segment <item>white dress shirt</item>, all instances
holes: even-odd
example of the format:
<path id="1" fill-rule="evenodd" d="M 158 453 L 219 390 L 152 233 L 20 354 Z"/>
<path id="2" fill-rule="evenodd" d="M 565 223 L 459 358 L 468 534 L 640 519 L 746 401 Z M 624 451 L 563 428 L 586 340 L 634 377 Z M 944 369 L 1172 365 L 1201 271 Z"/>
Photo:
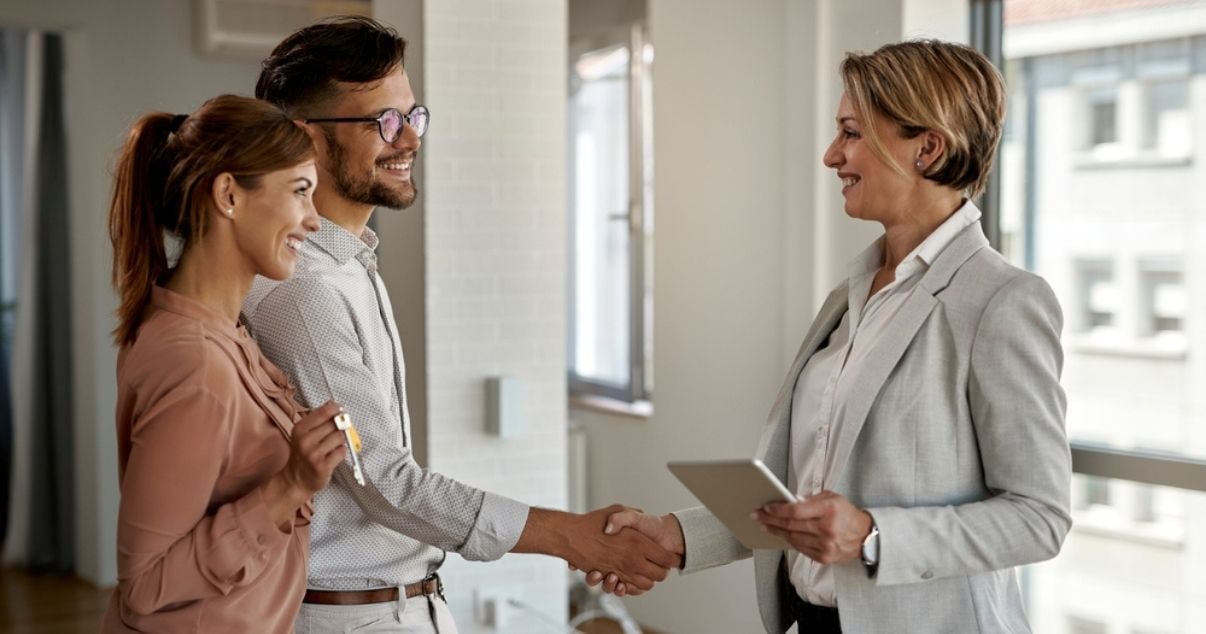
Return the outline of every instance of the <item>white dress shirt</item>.
<path id="1" fill-rule="evenodd" d="M 363 442 L 361 457 L 366 486 L 357 485 L 351 473 L 350 458 L 337 468 L 329 485 L 315 495 L 311 532 L 310 589 L 353 590 L 401 586 L 421 580 L 440 567 L 446 551 L 453 551 L 470 560 L 496 560 L 515 546 L 525 525 L 530 507 L 520 502 L 471 487 L 420 467 L 411 454 L 403 353 L 389 297 L 377 271 L 377 236 L 368 228 L 358 237 L 323 217 L 320 228 L 303 243 L 293 277 L 280 283 L 258 277 L 243 307 L 243 318 L 266 356 L 287 373 L 296 384 L 299 403 L 313 408 L 333 399 L 348 412 Z"/>
<path id="2" fill-rule="evenodd" d="M 830 336 L 827 344 L 811 356 L 800 373 L 794 389 L 791 413 L 791 441 L 788 487 L 804 498 L 820 493 L 828 485 L 822 480 L 832 458 L 831 450 L 846 431 L 842 424 L 850 394 L 868 354 L 890 331 L 893 318 L 930 265 L 954 238 L 965 228 L 979 220 L 981 213 L 969 200 L 901 261 L 895 269 L 895 279 L 868 298 L 876 272 L 884 262 L 884 237 L 880 238 L 850 262 L 848 269 L 848 310 Z M 799 597 L 814 605 L 837 607 L 832 570 L 791 549 L 788 553 L 789 577 Z"/>

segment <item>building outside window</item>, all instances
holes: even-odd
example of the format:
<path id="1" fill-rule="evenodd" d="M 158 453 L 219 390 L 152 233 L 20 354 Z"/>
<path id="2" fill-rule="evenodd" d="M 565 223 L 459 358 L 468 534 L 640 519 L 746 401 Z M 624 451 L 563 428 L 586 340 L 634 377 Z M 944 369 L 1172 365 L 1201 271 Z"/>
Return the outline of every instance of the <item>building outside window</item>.
<path id="1" fill-rule="evenodd" d="M 1199 463 L 1206 458 L 1206 147 L 1206 2 L 1199 0 L 1003 0 L 1003 65 L 1009 88 L 1009 134 L 1002 144 L 1000 160 L 1000 249 L 1011 261 L 1046 277 L 1065 311 L 1063 383 L 1068 395 L 1068 434 L 1075 445 L 1107 452 L 1154 457 L 1159 465 Z M 1025 568 L 1023 584 L 1032 627 L 1043 634 L 1191 634 L 1206 631 L 1206 493 L 1097 474 L 1077 473 L 1073 482 L 1073 527 L 1058 558 Z"/>

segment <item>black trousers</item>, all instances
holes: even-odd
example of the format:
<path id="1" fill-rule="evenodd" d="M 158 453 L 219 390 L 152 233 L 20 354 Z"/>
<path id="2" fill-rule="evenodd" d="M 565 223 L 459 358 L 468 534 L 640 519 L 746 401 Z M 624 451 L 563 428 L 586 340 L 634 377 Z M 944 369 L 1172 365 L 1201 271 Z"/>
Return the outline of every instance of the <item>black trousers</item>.
<path id="1" fill-rule="evenodd" d="M 837 608 L 813 605 L 802 600 L 793 590 L 788 598 L 791 606 L 791 612 L 795 621 L 798 625 L 798 634 L 841 634 L 839 615 Z"/>

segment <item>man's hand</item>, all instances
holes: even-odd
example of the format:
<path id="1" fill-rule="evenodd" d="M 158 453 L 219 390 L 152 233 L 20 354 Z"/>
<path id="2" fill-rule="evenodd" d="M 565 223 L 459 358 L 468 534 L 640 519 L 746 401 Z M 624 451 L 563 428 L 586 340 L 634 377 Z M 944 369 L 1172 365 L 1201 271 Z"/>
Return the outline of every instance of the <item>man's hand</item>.
<path id="1" fill-rule="evenodd" d="M 603 532 L 613 534 L 626 530 L 635 530 L 640 532 L 663 548 L 681 558 L 685 553 L 685 543 L 681 528 L 676 517 L 671 514 L 660 516 L 650 515 L 638 509 L 626 508 L 610 515 Z M 599 569 L 593 569 L 586 575 L 586 583 L 592 587 L 602 582 L 604 591 L 620 596 L 641 594 L 627 584 L 615 573 L 605 574 Z"/>
<path id="2" fill-rule="evenodd" d="M 869 533 L 873 522 L 869 513 L 853 505 L 849 500 L 831 491 L 823 491 L 818 494 L 797 502 L 769 504 L 751 514 L 752 518 L 763 524 L 766 531 L 785 540 L 795 549 L 816 562 L 827 565 L 860 559 L 863 541 Z"/>
<path id="3" fill-rule="evenodd" d="M 656 582 L 664 580 L 670 567 L 678 567 L 682 561 L 680 555 L 668 550 L 637 530 L 615 530 L 610 534 L 603 532 L 608 518 L 626 509 L 620 504 L 582 515 L 534 508 L 530 512 L 528 522 L 513 552 L 541 553 L 560 557 L 576 568 L 590 570 L 602 570 L 616 575 L 626 586 L 629 594 L 635 595 L 651 589 Z"/>

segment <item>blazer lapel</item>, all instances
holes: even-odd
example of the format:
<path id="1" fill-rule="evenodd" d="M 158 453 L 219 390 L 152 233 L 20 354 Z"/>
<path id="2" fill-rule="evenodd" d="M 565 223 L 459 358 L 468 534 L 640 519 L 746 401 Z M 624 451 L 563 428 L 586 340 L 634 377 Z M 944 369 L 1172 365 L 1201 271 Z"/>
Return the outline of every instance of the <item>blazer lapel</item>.
<path id="1" fill-rule="evenodd" d="M 962 231 L 939 255 L 917 284 L 876 345 L 870 352 L 858 377 L 858 385 L 850 390 L 850 397 L 842 424 L 850 427 L 850 433 L 842 433 L 842 439 L 833 449 L 833 453 L 824 481 L 828 487 L 841 476 L 861 430 L 885 382 L 938 302 L 935 295 L 946 287 L 960 267 L 977 252 L 989 244 L 978 223 L 974 223 Z"/>
<path id="2" fill-rule="evenodd" d="M 790 428 L 791 406 L 796 382 L 806 362 L 828 338 L 847 310 L 847 285 L 844 281 L 840 286 L 830 293 L 805 337 L 780 390 L 768 418 L 768 426 L 764 433 L 756 455 L 762 460 L 769 470 L 786 483 L 790 442 Z"/>

